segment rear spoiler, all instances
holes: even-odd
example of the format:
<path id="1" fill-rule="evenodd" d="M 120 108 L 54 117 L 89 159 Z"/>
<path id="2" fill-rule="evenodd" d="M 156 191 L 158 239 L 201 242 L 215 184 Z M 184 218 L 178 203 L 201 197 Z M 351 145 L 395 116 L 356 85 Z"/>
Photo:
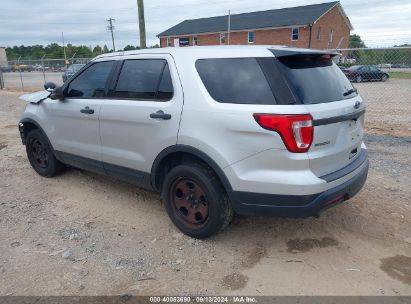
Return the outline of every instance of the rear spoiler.
<path id="1" fill-rule="evenodd" d="M 284 48 L 282 49 L 269 49 L 275 56 L 276 57 L 293 56 L 298 55 L 328 55 L 332 58 L 340 55 L 342 54 L 337 51 L 324 50 L 306 49 L 299 49 L 295 48 L 293 49 Z"/>

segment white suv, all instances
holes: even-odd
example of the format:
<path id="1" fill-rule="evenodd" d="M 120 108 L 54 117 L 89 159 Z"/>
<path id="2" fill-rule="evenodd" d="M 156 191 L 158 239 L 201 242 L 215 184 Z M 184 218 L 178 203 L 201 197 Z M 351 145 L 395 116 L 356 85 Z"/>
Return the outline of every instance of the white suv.
<path id="1" fill-rule="evenodd" d="M 215 234 L 229 223 L 234 213 L 302 217 L 318 215 L 320 211 L 350 198 L 360 190 L 365 182 L 368 170 L 368 156 L 362 140 L 365 107 L 361 98 L 343 73 L 331 59 L 338 53 L 315 50 L 268 46 L 220 46 L 210 47 L 165 48 L 114 53 L 98 56 L 60 88 L 51 83 L 45 85 L 47 91 L 22 96 L 28 103 L 19 125 L 22 140 L 32 167 L 42 176 L 51 177 L 67 166 L 71 166 L 109 175 L 161 193 L 168 214 L 175 225 L 183 232 L 193 237 L 202 238 Z"/>

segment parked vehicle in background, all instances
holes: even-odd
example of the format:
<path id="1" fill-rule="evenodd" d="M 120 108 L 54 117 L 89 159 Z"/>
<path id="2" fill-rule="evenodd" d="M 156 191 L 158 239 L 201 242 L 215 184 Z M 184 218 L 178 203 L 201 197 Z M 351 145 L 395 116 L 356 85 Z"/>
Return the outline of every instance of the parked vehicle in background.
<path id="1" fill-rule="evenodd" d="M 359 83 L 365 81 L 385 81 L 389 78 L 389 74 L 381 70 L 376 66 L 372 65 L 355 65 L 346 69 L 342 69 L 342 70 L 347 77 L 351 82 L 354 82 Z"/>
<path id="2" fill-rule="evenodd" d="M 34 70 L 34 69 L 31 65 L 23 64 L 14 64 L 11 69 L 12 69 L 13 72 L 19 72 L 17 71 L 26 72 L 30 72 Z"/>
<path id="3" fill-rule="evenodd" d="M 401 68 L 405 69 L 410 68 L 410 66 L 406 64 L 394 64 L 390 67 L 393 68 Z"/>
<path id="4" fill-rule="evenodd" d="M 62 76 L 63 82 L 65 82 L 76 74 L 85 64 L 73 64 L 69 66 L 65 70 Z"/>
<path id="5" fill-rule="evenodd" d="M 46 70 L 41 64 L 37 64 L 33 65 L 33 70 L 38 71 L 43 71 L 43 69 Z"/>
<path id="6" fill-rule="evenodd" d="M 12 69 L 10 65 L 6 64 L 2 65 L 0 65 L 0 70 L 3 72 L 11 72 Z"/>
<path id="7" fill-rule="evenodd" d="M 378 68 L 384 69 L 382 68 L 386 69 L 390 69 L 392 66 L 392 64 L 378 64 Z"/>
<path id="8" fill-rule="evenodd" d="M 253 46 L 208 47 L 155 49 L 114 53 L 98 56 L 60 87 L 50 84 L 44 86 L 48 90 L 22 96 L 28 103 L 19 125 L 20 134 L 32 167 L 41 176 L 51 177 L 62 171 L 68 165 L 112 176 L 161 193 L 166 210 L 173 223 L 185 234 L 198 238 L 208 237 L 220 231 L 229 224 L 234 213 L 253 215 L 271 215 L 293 217 L 316 216 L 323 210 L 352 198 L 365 185 L 368 169 L 368 158 L 363 136 L 365 105 L 356 90 L 332 60 L 337 52 L 281 47 Z"/>

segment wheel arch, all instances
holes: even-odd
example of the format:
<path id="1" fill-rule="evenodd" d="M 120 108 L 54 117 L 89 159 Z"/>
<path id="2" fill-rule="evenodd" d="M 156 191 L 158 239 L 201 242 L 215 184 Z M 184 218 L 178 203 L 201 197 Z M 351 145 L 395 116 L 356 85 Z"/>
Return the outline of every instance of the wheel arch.
<path id="1" fill-rule="evenodd" d="M 153 163 L 151 171 L 151 180 L 152 188 L 157 191 L 161 191 L 161 185 L 164 178 L 166 172 L 173 167 L 173 163 L 175 164 L 179 164 L 187 160 L 196 160 L 200 161 L 204 163 L 212 169 L 217 176 L 221 182 L 227 193 L 231 193 L 232 187 L 228 179 L 223 171 L 219 165 L 209 156 L 205 153 L 193 147 L 185 145 L 175 145 L 167 148 L 160 152 Z"/>
<path id="2" fill-rule="evenodd" d="M 24 118 L 19 121 L 19 130 L 21 138 L 23 145 L 27 144 L 26 143 L 26 139 L 28 134 L 31 130 L 38 129 L 42 134 L 48 142 L 49 144 L 52 148 L 54 154 L 56 154 L 54 150 L 54 148 L 49 139 L 49 138 L 44 130 L 40 125 L 38 122 L 31 118 Z"/>
<path id="3" fill-rule="evenodd" d="M 22 144 L 25 145 L 26 143 L 26 139 L 28 134 L 31 130 L 38 129 L 45 135 L 45 133 L 44 131 L 36 121 L 30 118 L 25 118 L 20 120 L 18 125 L 20 134 L 22 140 Z"/>

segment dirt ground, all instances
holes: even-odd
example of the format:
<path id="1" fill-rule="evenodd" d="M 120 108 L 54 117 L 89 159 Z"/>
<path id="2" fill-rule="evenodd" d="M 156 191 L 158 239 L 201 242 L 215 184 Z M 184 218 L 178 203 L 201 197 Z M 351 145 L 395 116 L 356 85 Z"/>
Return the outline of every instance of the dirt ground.
<path id="1" fill-rule="evenodd" d="M 358 84 L 360 92 L 368 104 L 366 119 L 367 133 L 366 138 L 370 159 L 370 173 L 365 187 L 354 199 L 324 212 L 319 218 L 295 219 L 237 216 L 226 231 L 210 239 L 202 241 L 191 239 L 180 233 L 168 219 L 158 195 L 110 178 L 71 168 L 54 179 L 41 178 L 31 169 L 18 135 L 17 123 L 24 104 L 18 97 L 18 92 L 0 91 L 0 295 L 117 295 L 121 294 L 162 295 L 411 295 L 411 134 L 410 130 L 411 104 L 411 83 L 406 80 L 389 80 L 379 92 L 371 84 Z M 384 98 L 380 92 L 394 92 L 401 86 L 401 99 Z"/>

